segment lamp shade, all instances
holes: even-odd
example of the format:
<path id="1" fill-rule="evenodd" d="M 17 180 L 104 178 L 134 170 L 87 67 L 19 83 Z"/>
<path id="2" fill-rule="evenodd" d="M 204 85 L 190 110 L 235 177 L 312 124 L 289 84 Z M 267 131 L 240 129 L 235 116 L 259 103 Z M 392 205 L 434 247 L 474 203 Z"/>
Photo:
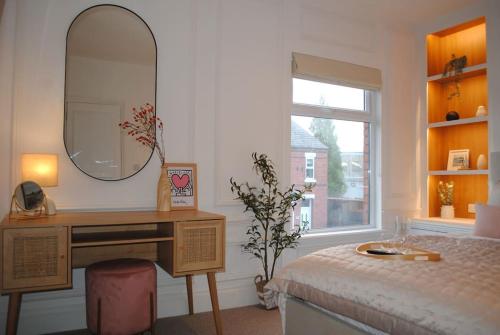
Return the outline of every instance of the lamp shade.
<path id="1" fill-rule="evenodd" d="M 23 154 L 21 159 L 22 181 L 33 181 L 44 187 L 58 186 L 58 155 L 54 154 Z"/>

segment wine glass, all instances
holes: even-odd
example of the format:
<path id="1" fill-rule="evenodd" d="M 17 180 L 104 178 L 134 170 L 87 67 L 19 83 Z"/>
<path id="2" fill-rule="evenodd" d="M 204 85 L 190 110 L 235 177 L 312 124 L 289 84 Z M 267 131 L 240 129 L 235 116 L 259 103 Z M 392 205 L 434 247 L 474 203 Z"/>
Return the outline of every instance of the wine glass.
<path id="1" fill-rule="evenodd" d="M 405 249 L 404 246 L 407 239 L 408 231 L 408 219 L 404 216 L 396 216 L 395 221 L 394 239 L 398 245 L 399 244 L 400 244 L 400 248 L 403 253 Z"/>

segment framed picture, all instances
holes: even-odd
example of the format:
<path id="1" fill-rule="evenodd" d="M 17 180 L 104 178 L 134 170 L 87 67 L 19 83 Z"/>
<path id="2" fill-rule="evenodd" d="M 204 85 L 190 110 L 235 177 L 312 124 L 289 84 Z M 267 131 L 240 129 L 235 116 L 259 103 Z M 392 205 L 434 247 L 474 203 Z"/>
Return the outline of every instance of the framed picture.
<path id="1" fill-rule="evenodd" d="M 447 168 L 448 171 L 456 171 L 469 168 L 469 149 L 463 149 L 459 150 L 450 150 L 449 153 Z"/>
<path id="2" fill-rule="evenodd" d="M 197 209 L 198 206 L 197 201 L 197 177 L 196 164 L 192 163 L 166 163 L 167 169 L 167 173 L 171 186 L 171 210 L 180 210 Z"/>

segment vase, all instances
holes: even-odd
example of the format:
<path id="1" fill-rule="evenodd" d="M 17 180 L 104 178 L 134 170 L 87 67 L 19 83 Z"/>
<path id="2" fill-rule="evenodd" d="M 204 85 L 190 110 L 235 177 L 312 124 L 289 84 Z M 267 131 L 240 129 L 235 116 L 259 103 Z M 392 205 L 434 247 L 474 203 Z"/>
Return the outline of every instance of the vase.
<path id="1" fill-rule="evenodd" d="M 477 107 L 476 116 L 478 117 L 482 116 L 486 116 L 487 114 L 486 108 L 483 106 L 479 106 Z"/>
<path id="2" fill-rule="evenodd" d="M 168 178 L 167 168 L 165 165 L 161 167 L 161 172 L 160 177 L 158 181 L 157 192 L 157 211 L 171 211 L 171 187 L 170 182 Z"/>
<path id="3" fill-rule="evenodd" d="M 485 155 L 484 154 L 480 154 L 478 157 L 477 162 L 477 169 L 482 170 L 486 170 L 487 168 L 487 160 Z"/>
<path id="4" fill-rule="evenodd" d="M 444 205 L 442 206 L 441 207 L 441 218 L 446 219 L 454 219 L 455 215 L 454 211 L 454 207 L 451 205 Z"/>
<path id="5" fill-rule="evenodd" d="M 258 275 L 254 278 L 254 282 L 256 286 L 257 295 L 260 303 L 263 306 L 268 310 L 278 307 L 278 297 L 277 293 L 272 290 L 265 288 L 267 281 L 263 279 L 262 275 Z"/>

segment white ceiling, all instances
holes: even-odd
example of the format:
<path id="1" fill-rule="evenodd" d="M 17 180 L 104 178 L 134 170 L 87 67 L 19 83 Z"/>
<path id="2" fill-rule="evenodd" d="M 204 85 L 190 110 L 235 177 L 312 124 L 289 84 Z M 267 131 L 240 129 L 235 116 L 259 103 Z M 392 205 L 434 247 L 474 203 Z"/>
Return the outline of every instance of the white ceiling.
<path id="1" fill-rule="evenodd" d="M 473 4 L 481 1 L 475 0 L 370 0 L 364 0 L 362 1 L 376 2 L 380 8 L 379 14 L 384 18 L 388 20 L 392 18 L 397 21 L 405 22 L 411 25 L 416 25 L 420 23 L 435 19 L 440 16 L 445 15 Z"/>
<path id="2" fill-rule="evenodd" d="M 142 20 L 132 13 L 119 7 L 111 6 L 99 6 L 89 10 L 79 16 L 74 22 L 68 35 L 68 56 L 79 56 L 104 60 L 149 65 L 155 64 L 155 56 L 156 52 L 154 40 L 149 30 Z"/>
<path id="3" fill-rule="evenodd" d="M 433 20 L 440 16 L 445 15 L 464 8 L 470 5 L 481 2 L 481 0 L 302 0 L 302 4 L 317 6 L 330 9 L 335 12 L 350 17 L 362 18 L 367 21 L 375 21 L 411 27 Z"/>

